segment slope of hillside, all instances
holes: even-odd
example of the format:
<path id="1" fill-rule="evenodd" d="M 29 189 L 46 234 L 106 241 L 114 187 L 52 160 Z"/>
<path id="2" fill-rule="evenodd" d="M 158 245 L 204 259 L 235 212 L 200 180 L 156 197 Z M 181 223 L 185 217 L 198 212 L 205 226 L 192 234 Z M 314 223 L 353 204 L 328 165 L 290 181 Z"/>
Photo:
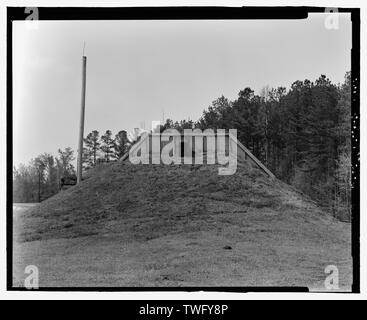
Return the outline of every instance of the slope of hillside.
<path id="1" fill-rule="evenodd" d="M 277 180 L 272 181 L 256 169 L 241 165 L 234 176 L 218 176 L 217 166 L 163 165 L 132 165 L 128 162 L 112 164 L 93 170 L 81 184 L 60 193 L 18 216 L 15 225 L 15 268 L 14 285 L 22 285 L 23 267 L 28 264 L 40 265 L 44 278 L 39 280 L 41 286 L 184 286 L 230 286 L 303 285 L 322 290 L 326 266 L 332 264 L 339 267 L 341 288 L 349 290 L 351 284 L 350 225 L 339 222 L 323 212 L 312 202 L 292 188 Z"/>

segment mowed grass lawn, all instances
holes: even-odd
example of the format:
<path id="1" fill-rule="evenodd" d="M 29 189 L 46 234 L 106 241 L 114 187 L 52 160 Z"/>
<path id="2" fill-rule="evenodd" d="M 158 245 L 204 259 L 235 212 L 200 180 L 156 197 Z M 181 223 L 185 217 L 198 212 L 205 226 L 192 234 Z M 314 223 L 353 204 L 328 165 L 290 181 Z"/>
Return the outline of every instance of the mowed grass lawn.
<path id="1" fill-rule="evenodd" d="M 209 286 L 305 286 L 314 291 L 324 291 L 325 271 L 326 265 L 336 265 L 339 270 L 339 279 L 340 290 L 351 291 L 352 279 L 352 269 L 350 224 L 339 222 L 329 216 L 315 215 L 296 209 L 275 210 L 271 208 L 252 208 L 245 212 L 219 213 L 209 218 L 173 216 L 165 225 L 173 232 L 164 232 L 160 235 L 154 230 L 144 229 L 144 224 L 149 223 L 149 218 L 142 216 L 132 219 L 107 222 L 98 234 L 72 238 L 59 238 L 21 242 L 15 235 L 13 253 L 13 287 L 24 287 L 25 272 L 26 265 L 36 265 L 39 270 L 39 287 L 110 287 Z M 16 236 L 20 220 L 27 215 L 28 206 L 17 207 L 14 212 L 14 233 Z M 135 237 L 139 229 L 144 230 L 145 237 Z"/>

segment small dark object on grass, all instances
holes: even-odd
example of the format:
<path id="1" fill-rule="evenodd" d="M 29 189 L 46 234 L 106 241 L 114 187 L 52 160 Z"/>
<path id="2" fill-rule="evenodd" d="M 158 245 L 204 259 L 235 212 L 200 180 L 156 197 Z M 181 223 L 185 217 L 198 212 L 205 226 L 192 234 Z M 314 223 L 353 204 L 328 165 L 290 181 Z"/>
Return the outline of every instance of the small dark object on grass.
<path id="1" fill-rule="evenodd" d="M 228 250 L 232 250 L 232 247 L 228 245 L 227 245 L 223 247 L 223 249 Z"/>

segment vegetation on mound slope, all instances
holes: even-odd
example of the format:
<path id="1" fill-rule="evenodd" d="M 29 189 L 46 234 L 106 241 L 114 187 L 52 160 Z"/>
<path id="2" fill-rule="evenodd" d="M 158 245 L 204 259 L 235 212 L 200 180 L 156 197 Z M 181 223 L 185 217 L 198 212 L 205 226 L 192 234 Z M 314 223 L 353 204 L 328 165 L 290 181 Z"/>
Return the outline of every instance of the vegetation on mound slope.
<path id="1" fill-rule="evenodd" d="M 22 223 L 16 232 L 19 241 L 62 238 L 71 238 L 102 234 L 118 234 L 127 239 L 142 240 L 152 239 L 161 236 L 191 231 L 205 231 L 215 229 L 219 220 L 223 222 L 234 214 L 241 219 L 248 213 L 274 215 L 274 219 L 279 219 L 278 215 L 289 213 L 288 220 L 294 217 L 300 221 L 316 222 L 321 219 L 331 221 L 331 217 L 323 214 L 311 201 L 307 200 L 299 193 L 278 180 L 273 181 L 256 169 L 251 169 L 241 164 L 234 176 L 218 176 L 217 166 L 199 165 L 133 165 L 129 163 L 115 162 L 92 171 L 82 183 L 58 194 L 25 213 L 21 218 Z"/>

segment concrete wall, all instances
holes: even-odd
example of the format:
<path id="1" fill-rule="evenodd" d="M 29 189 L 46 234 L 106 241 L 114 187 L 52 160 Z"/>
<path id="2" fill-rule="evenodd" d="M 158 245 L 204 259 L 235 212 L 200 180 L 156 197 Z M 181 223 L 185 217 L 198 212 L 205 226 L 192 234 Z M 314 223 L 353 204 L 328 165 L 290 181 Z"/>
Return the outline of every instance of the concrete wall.
<path id="1" fill-rule="evenodd" d="M 149 145 L 150 154 L 149 163 L 152 163 L 153 158 L 159 159 L 163 148 L 168 144 L 171 143 L 173 147 L 173 151 L 171 155 L 182 158 L 182 163 L 184 162 L 184 158 L 196 157 L 198 154 L 203 153 L 203 161 L 205 164 L 209 160 L 210 163 L 217 163 L 216 151 L 218 144 L 218 135 L 210 136 L 196 135 L 194 134 L 187 136 L 179 134 L 177 135 L 170 136 L 168 141 L 159 141 L 160 135 L 155 136 L 150 134 L 147 139 Z M 253 166 L 257 166 L 256 162 L 251 159 L 242 148 L 238 147 L 235 141 L 226 134 L 223 138 L 225 142 L 225 155 L 229 155 L 229 149 L 234 150 L 237 146 L 237 160 L 247 162 Z M 209 144 L 209 150 L 215 150 L 215 158 L 208 159 L 208 142 Z M 192 163 L 195 163 L 194 159 Z"/>

